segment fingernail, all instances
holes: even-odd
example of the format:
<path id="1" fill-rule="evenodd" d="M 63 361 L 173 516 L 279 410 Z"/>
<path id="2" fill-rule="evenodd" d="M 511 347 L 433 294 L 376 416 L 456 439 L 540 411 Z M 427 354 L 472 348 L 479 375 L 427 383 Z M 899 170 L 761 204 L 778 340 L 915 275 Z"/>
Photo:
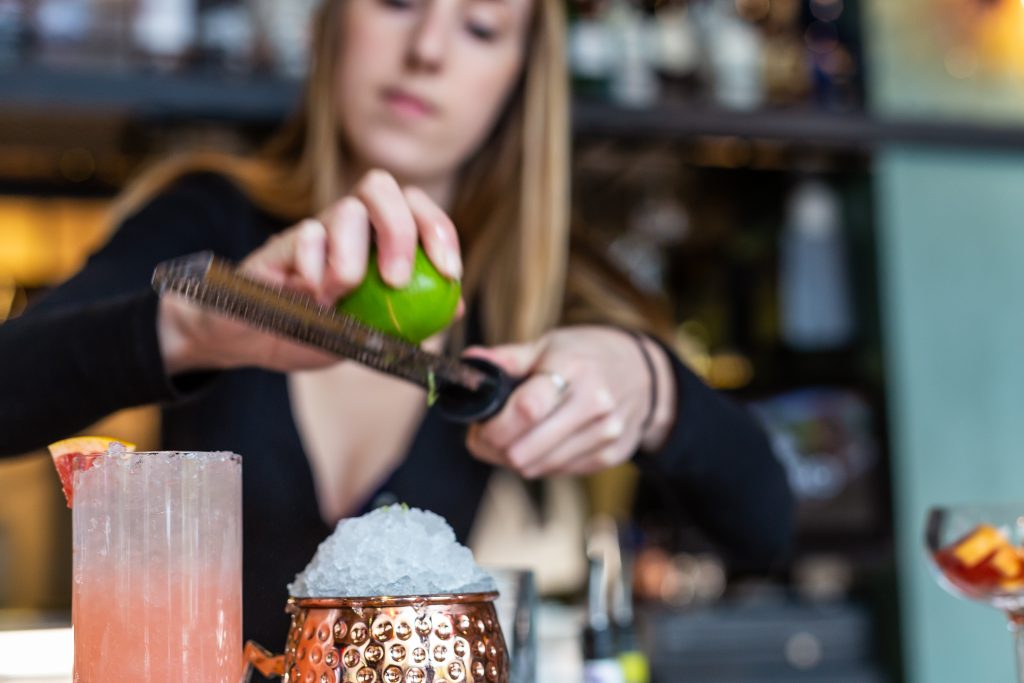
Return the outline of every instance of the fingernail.
<path id="1" fill-rule="evenodd" d="M 324 264 L 320 255 L 310 250 L 305 250 L 300 258 L 304 258 L 305 264 L 305 271 L 308 275 L 311 281 L 309 284 L 317 288 L 321 286 L 324 276 Z"/>
<path id="2" fill-rule="evenodd" d="M 399 286 L 406 284 L 411 276 L 411 264 L 404 260 L 398 259 L 389 261 L 386 267 L 387 273 L 387 278 L 392 285 Z"/>
<path id="3" fill-rule="evenodd" d="M 450 277 L 454 279 L 461 279 L 462 275 L 462 266 L 461 259 L 456 255 L 452 253 L 448 253 L 444 260 L 445 260 L 445 269 Z"/>

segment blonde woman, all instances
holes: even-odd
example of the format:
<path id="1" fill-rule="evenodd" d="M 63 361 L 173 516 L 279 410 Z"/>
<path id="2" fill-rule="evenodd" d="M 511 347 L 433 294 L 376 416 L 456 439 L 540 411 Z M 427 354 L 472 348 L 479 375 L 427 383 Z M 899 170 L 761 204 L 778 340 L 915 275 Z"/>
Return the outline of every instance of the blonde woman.
<path id="1" fill-rule="evenodd" d="M 791 501 L 784 478 L 761 433 L 747 414 L 706 387 L 651 335 L 660 329 L 657 316 L 578 239 L 570 237 L 568 104 L 562 0 L 326 0 L 318 12 L 308 87 L 296 121 L 258 158 L 201 157 L 164 165 L 125 195 L 120 229 L 79 275 L 0 330 L 0 354 L 9 361 L 0 368 L 0 430 L 3 452 L 22 452 L 73 432 L 122 407 L 155 402 L 163 404 L 162 438 L 169 448 L 231 449 L 244 454 L 245 635 L 266 643 L 282 643 L 288 622 L 280 613 L 286 586 L 339 518 L 360 512 L 382 493 L 444 515 L 465 539 L 493 467 L 509 468 L 527 477 L 590 473 L 634 458 L 662 478 L 715 539 L 740 561 L 766 566 L 785 548 L 791 528 Z M 380 274 L 394 287 L 407 283 L 417 243 L 444 274 L 463 278 L 467 313 L 460 324 L 427 344 L 484 356 L 525 380 L 500 415 L 467 430 L 442 421 L 427 409 L 421 392 L 392 379 L 199 311 L 179 299 L 156 299 L 147 283 L 157 261 L 209 248 L 238 261 L 256 277 L 332 302 L 363 280 L 371 243 L 378 247 Z"/>

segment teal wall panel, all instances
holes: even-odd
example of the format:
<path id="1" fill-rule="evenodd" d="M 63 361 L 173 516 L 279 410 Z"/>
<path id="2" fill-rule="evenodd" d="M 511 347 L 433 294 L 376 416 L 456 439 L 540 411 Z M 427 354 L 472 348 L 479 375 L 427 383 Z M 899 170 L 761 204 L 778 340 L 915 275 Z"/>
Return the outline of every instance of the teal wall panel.
<path id="1" fill-rule="evenodd" d="M 923 548 L 922 525 L 927 508 L 937 503 L 1024 500 L 1024 156 L 895 147 L 881 152 L 876 161 L 879 244 L 889 400 L 891 414 L 898 559 L 900 571 L 906 668 L 910 683 L 992 682 L 1013 680 L 1011 639 L 1002 616 L 992 609 L 971 604 L 944 594 L 930 575 Z"/>

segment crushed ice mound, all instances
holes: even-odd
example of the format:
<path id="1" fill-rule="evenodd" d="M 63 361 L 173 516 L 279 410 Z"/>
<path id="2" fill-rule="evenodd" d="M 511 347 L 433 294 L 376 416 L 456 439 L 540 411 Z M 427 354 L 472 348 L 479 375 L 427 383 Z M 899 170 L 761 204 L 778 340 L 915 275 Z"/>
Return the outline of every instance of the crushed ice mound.
<path id="1" fill-rule="evenodd" d="M 378 509 L 360 517 L 341 520 L 334 531 L 319 547 L 311 561 L 288 587 L 290 595 L 297 597 L 370 597 L 487 592 L 497 589 L 493 578 L 477 566 L 470 550 L 458 542 L 452 529 L 442 517 L 432 512 L 403 506 L 392 506 Z"/>

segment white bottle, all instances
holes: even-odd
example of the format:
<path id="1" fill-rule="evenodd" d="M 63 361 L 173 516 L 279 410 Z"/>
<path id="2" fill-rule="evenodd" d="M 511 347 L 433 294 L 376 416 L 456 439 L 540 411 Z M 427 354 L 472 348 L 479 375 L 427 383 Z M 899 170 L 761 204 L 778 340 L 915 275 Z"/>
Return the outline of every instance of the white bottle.
<path id="1" fill-rule="evenodd" d="M 686 5 L 676 4 L 657 12 L 655 16 L 656 32 L 654 40 L 655 54 L 654 62 L 657 68 L 667 76 L 677 78 L 688 77 L 699 69 L 701 58 L 701 51 L 698 31 Z"/>
<path id="2" fill-rule="evenodd" d="M 194 44 L 197 20 L 196 0 L 140 0 L 133 26 L 133 36 L 137 44 L 142 50 L 156 58 L 174 59 L 184 54 Z"/>
<path id="3" fill-rule="evenodd" d="M 820 181 L 806 180 L 799 184 L 790 198 L 786 225 L 780 247 L 780 326 L 783 339 L 790 347 L 805 351 L 823 351 L 843 347 L 851 341 L 855 332 L 855 325 L 849 279 L 849 273 L 841 223 L 841 202 L 835 191 Z"/>
<path id="4" fill-rule="evenodd" d="M 611 86 L 611 95 L 615 103 L 623 107 L 638 108 L 650 107 L 657 101 L 660 93 L 660 86 L 653 69 L 656 53 L 657 26 L 652 19 L 645 18 L 639 10 L 626 0 L 613 0 L 608 16 L 609 29 L 612 34 L 616 52 L 613 63 Z"/>
<path id="5" fill-rule="evenodd" d="M 615 58 L 615 47 L 613 43 L 613 36 L 605 22 L 600 17 L 579 17 L 573 21 L 568 30 L 568 53 L 571 71 L 578 78 L 594 81 L 602 81 L 610 76 Z"/>
<path id="6" fill-rule="evenodd" d="M 731 3 L 718 2 L 705 12 L 704 25 L 715 99 L 718 104 L 726 108 L 740 110 L 756 109 L 763 103 L 763 39 L 759 29 L 736 15 Z"/>

